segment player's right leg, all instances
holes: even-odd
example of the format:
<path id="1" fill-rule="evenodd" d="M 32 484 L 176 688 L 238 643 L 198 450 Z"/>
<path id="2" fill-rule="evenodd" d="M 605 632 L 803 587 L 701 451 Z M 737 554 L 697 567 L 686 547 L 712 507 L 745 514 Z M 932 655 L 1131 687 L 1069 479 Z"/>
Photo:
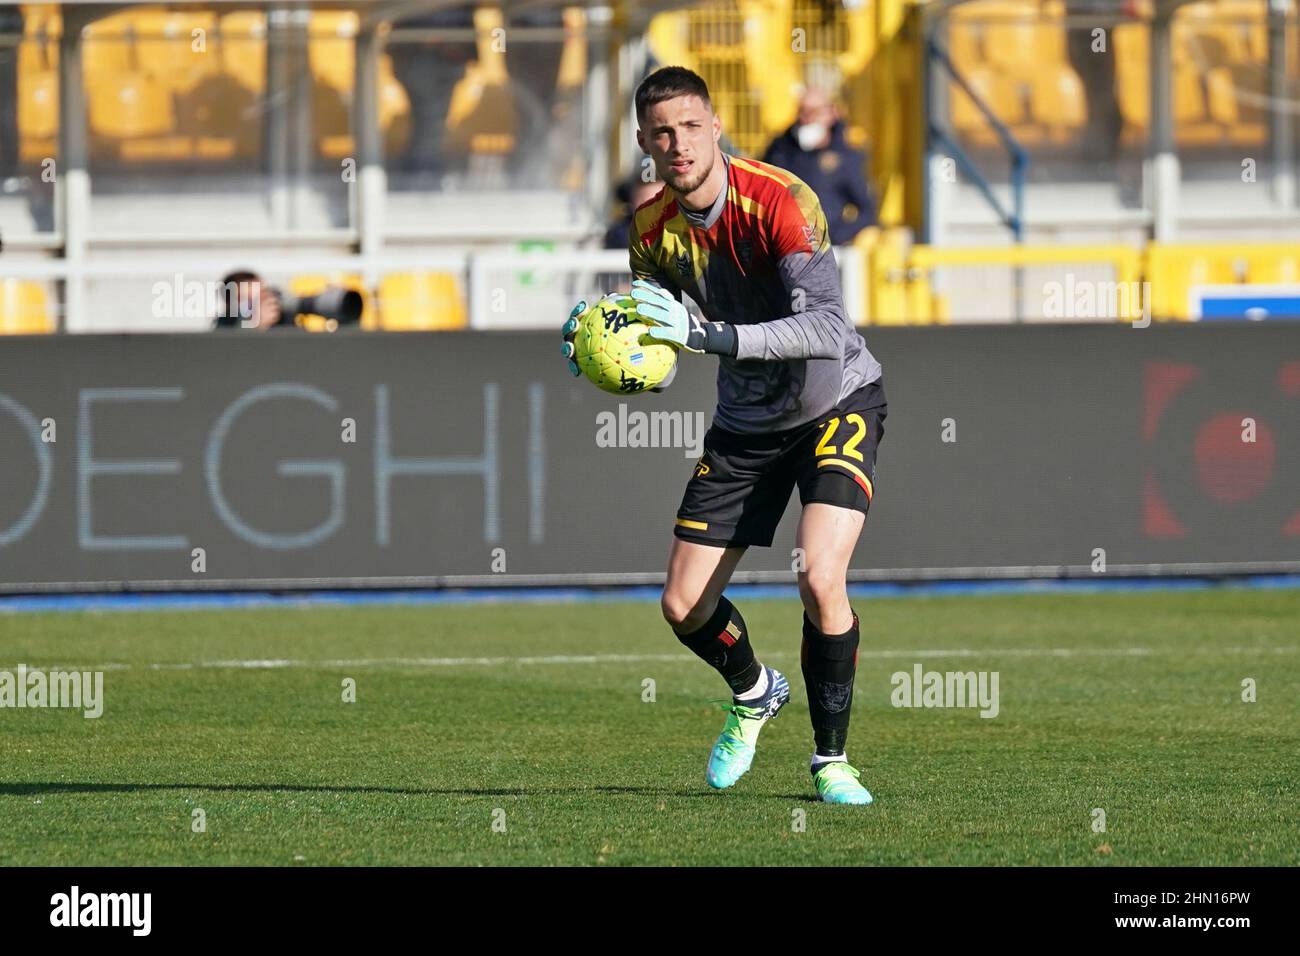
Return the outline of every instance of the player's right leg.
<path id="1" fill-rule="evenodd" d="M 681 643 L 720 673 L 732 690 L 732 702 L 723 708 L 728 713 L 723 729 L 710 753 L 705 776 L 710 786 L 721 789 L 731 787 L 751 766 L 760 729 L 788 702 L 790 691 L 786 678 L 776 670 L 765 666 L 755 657 L 743 616 L 722 593 L 746 549 L 742 546 L 724 547 L 684 540 L 674 537 L 661 605 L 665 617 Z"/>
<path id="2" fill-rule="evenodd" d="M 710 754 L 705 779 L 715 788 L 730 787 L 750 768 L 760 728 L 788 702 L 790 688 L 784 676 L 756 659 L 742 614 L 722 593 L 748 546 L 769 547 L 796 480 L 792 469 L 779 467 L 782 442 L 726 432 L 714 427 L 704 435 L 703 453 L 687 486 L 677 515 L 663 601 L 663 613 L 681 642 L 723 676 L 732 692 L 725 725 Z"/>

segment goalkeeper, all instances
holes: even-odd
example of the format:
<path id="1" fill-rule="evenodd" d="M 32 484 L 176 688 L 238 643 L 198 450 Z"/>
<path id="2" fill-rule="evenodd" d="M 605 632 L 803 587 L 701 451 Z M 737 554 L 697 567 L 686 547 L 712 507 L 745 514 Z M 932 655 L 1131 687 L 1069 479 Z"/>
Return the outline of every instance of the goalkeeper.
<path id="1" fill-rule="evenodd" d="M 813 191 L 781 168 L 724 154 L 720 148 L 721 126 L 703 79 L 687 69 L 666 66 L 647 77 L 636 90 L 637 141 L 666 187 L 636 210 L 629 238 L 633 296 L 652 337 L 688 351 L 719 356 L 715 417 L 678 511 L 662 601 L 664 617 L 682 643 L 721 674 L 733 692 L 724 727 L 709 756 L 705 780 L 716 789 L 730 787 L 750 768 L 760 730 L 790 699 L 786 676 L 757 659 L 744 618 L 723 591 L 748 546 L 769 547 L 796 485 L 802 508 L 796 537 L 799 592 L 803 606 L 801 661 L 815 744 L 810 767 L 817 792 L 825 802 L 865 804 L 873 799 L 845 755 L 861 626 L 847 596 L 847 569 L 874 493 L 876 452 L 887 411 L 880 366 L 846 316 L 825 216 Z M 580 303 L 564 326 L 564 353 L 575 376 L 572 337 L 586 303 Z M 681 301 L 683 293 L 700 306 L 703 318 L 690 314 Z"/>

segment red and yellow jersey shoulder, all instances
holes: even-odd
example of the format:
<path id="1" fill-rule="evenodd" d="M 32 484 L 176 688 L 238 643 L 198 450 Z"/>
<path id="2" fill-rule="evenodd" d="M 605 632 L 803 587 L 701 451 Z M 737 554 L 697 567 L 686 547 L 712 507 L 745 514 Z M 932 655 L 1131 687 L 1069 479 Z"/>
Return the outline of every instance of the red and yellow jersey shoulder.
<path id="1" fill-rule="evenodd" d="M 771 164 L 730 156 L 725 203 L 720 216 L 708 229 L 690 223 L 682 213 L 673 192 L 666 188 L 635 211 L 630 238 L 630 264 L 635 278 L 653 277 L 691 293 L 694 299 L 702 277 L 714 276 L 720 270 L 744 277 L 774 277 L 774 265 L 789 255 L 802 253 L 814 255 L 831 249 L 826 221 L 815 193 L 794 175 Z"/>

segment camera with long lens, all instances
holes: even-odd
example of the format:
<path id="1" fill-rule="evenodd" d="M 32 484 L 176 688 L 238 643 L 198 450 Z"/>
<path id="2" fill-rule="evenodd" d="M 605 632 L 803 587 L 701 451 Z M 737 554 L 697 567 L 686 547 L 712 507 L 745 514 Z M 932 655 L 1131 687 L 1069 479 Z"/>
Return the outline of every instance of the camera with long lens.
<path id="1" fill-rule="evenodd" d="M 356 324 L 360 321 L 363 309 L 362 295 L 357 291 L 331 285 L 319 293 L 307 296 L 300 296 L 278 289 L 271 290 L 278 300 L 281 308 L 281 324 L 304 324 L 300 319 L 305 316 L 318 316 L 324 319 L 326 329 L 331 331 L 339 326 Z"/>
<path id="2" fill-rule="evenodd" d="M 264 283 L 256 273 L 247 269 L 228 273 L 223 279 L 214 328 L 246 328 L 255 327 L 298 328 L 314 331 L 333 331 L 341 326 L 358 324 L 361 320 L 364 304 L 361 293 L 341 286 L 329 286 L 314 295 L 297 295 Z M 266 323 L 258 305 L 266 298 L 274 299 L 280 313 L 273 323 Z"/>

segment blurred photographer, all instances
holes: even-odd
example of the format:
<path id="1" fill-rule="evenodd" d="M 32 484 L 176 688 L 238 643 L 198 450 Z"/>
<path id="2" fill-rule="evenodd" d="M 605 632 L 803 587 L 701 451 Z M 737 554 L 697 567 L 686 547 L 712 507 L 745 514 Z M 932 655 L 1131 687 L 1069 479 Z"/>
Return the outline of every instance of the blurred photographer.
<path id="1" fill-rule="evenodd" d="M 359 292 L 337 286 L 329 286 L 314 296 L 297 296 L 267 284 L 257 274 L 250 271 L 235 271 L 223 277 L 221 295 L 218 301 L 218 312 L 212 328 L 239 328 L 263 330 L 275 328 L 302 328 L 304 316 L 318 316 L 324 319 L 324 329 L 331 332 L 342 325 L 354 325 L 360 322 L 364 302 Z"/>
<path id="2" fill-rule="evenodd" d="M 281 325 L 292 325 L 291 321 L 285 322 L 278 295 L 269 285 L 265 285 L 259 276 L 249 271 L 236 271 L 223 277 L 221 293 L 218 302 L 218 312 L 212 328 L 243 328 L 264 330 Z"/>

